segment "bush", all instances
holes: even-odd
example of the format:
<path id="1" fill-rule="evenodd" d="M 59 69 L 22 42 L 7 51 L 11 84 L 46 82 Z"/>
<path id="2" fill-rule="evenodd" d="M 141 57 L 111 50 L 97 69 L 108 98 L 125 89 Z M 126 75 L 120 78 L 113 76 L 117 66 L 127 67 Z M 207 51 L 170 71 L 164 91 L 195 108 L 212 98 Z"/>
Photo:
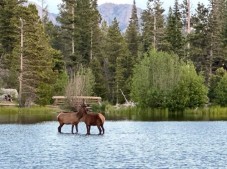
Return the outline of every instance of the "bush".
<path id="1" fill-rule="evenodd" d="M 222 78 L 217 84 L 217 86 L 214 90 L 214 97 L 215 103 L 217 103 L 221 105 L 222 106 L 226 106 L 227 104 L 227 74 L 225 74 Z"/>
<path id="2" fill-rule="evenodd" d="M 87 68 L 81 67 L 78 71 L 76 75 L 71 79 L 69 81 L 66 87 L 65 94 L 65 95 L 67 98 L 67 105 L 68 103 L 69 107 L 74 108 L 76 104 L 77 106 L 78 100 L 78 99 L 73 96 L 92 96 L 94 92 L 93 93 L 94 84 L 95 86 L 95 81 L 94 76 L 91 69 L 89 68 Z"/>
<path id="3" fill-rule="evenodd" d="M 171 110 L 183 110 L 186 108 L 193 108 L 198 107 L 204 104 L 208 101 L 207 95 L 208 91 L 207 87 L 204 84 L 204 79 L 201 75 L 197 75 L 197 74 L 193 65 L 187 64 L 187 65 L 181 67 L 181 77 L 179 82 L 174 89 L 171 94 L 171 97 L 168 106 Z"/>
<path id="4" fill-rule="evenodd" d="M 226 71 L 222 68 L 220 68 L 216 70 L 215 74 L 212 74 L 210 81 L 209 91 L 208 95 L 210 102 L 214 103 L 216 102 L 215 99 L 216 96 L 215 89 L 220 81 L 226 73 Z"/>
<path id="5" fill-rule="evenodd" d="M 64 95 L 65 93 L 65 89 L 68 82 L 68 76 L 66 72 L 63 72 L 58 74 L 58 78 L 57 78 L 55 83 L 53 87 L 53 95 Z"/>
<path id="6" fill-rule="evenodd" d="M 95 104 L 91 106 L 93 112 L 98 112 L 105 113 L 106 106 L 110 104 L 107 102 L 103 102 L 100 104 Z"/>
<path id="7" fill-rule="evenodd" d="M 52 96 L 53 87 L 51 85 L 44 83 L 42 83 L 38 88 L 37 96 L 38 98 L 36 99 L 36 103 L 43 106 L 46 105 L 50 104 L 50 103 Z"/>
<path id="8" fill-rule="evenodd" d="M 142 106 L 147 106 L 155 108 L 156 107 L 165 107 L 166 103 L 166 100 L 168 100 L 169 94 L 170 92 L 179 81 L 179 69 L 181 62 L 176 55 L 172 55 L 162 52 L 151 51 L 146 55 L 145 55 L 143 60 L 135 66 L 134 72 L 132 80 L 132 89 L 131 96 L 134 101 L 139 103 Z"/>
<path id="9" fill-rule="evenodd" d="M 182 110 L 186 108 L 191 108 L 201 106 L 207 102 L 207 89 L 204 83 L 204 79 L 201 75 L 197 75 L 194 66 L 190 63 L 187 64 L 183 62 L 175 55 L 162 52 L 151 51 L 148 55 L 145 55 L 144 59 L 137 65 L 135 67 L 133 76 L 132 81 L 132 89 L 131 96 L 133 100 L 143 107 L 159 108 L 168 108 L 172 110 Z"/>

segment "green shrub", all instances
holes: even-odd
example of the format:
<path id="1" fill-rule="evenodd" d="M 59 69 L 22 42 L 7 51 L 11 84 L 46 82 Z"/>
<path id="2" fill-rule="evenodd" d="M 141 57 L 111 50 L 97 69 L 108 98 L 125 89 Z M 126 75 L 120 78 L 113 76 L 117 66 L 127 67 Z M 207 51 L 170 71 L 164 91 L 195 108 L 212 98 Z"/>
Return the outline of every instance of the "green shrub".
<path id="1" fill-rule="evenodd" d="M 56 82 L 53 87 L 53 95 L 64 95 L 65 93 L 65 89 L 68 82 L 68 76 L 66 72 L 63 72 L 59 74 L 57 80 L 56 78 Z"/>
<path id="2" fill-rule="evenodd" d="M 196 73 L 194 66 L 190 63 L 184 63 L 175 55 L 162 52 L 151 51 L 148 55 L 146 55 L 142 61 L 135 67 L 133 76 L 132 81 L 132 91 L 131 96 L 133 100 L 143 107 L 160 108 L 168 108 L 171 110 L 183 110 L 186 108 L 192 108 L 201 106 L 207 102 L 207 94 L 208 90 L 204 84 L 204 78 Z"/>
<path id="3" fill-rule="evenodd" d="M 42 83 L 38 88 L 36 103 L 43 106 L 46 105 L 50 104 L 50 103 L 52 96 L 53 86 L 50 85 L 45 83 Z"/>
<path id="4" fill-rule="evenodd" d="M 226 71 L 222 68 L 220 68 L 216 70 L 215 74 L 212 74 L 210 80 L 209 90 L 208 95 L 210 102 L 214 103 L 216 102 L 215 99 L 216 96 L 215 89 L 220 81 L 226 73 Z"/>
<path id="5" fill-rule="evenodd" d="M 158 107 L 165 107 L 169 96 L 170 91 L 175 87 L 179 80 L 179 73 L 181 62 L 177 56 L 162 52 L 151 51 L 146 55 L 145 55 L 143 60 L 135 66 L 132 82 L 131 96 L 134 101 L 138 103 L 142 106 L 147 106 L 155 108 Z"/>
<path id="6" fill-rule="evenodd" d="M 171 94 L 171 97 L 168 106 L 171 110 L 183 110 L 186 108 L 194 108 L 199 107 L 204 104 L 207 103 L 208 99 L 207 96 L 208 90 L 204 83 L 204 79 L 201 75 L 197 75 L 197 74 L 193 65 L 191 63 L 181 67 L 181 77 L 179 82 L 174 89 Z"/>
<path id="7" fill-rule="evenodd" d="M 222 78 L 217 84 L 217 86 L 214 90 L 215 102 L 221 105 L 222 106 L 226 106 L 227 104 L 227 74 L 225 74 Z"/>
<path id="8" fill-rule="evenodd" d="M 100 104 L 95 104 L 91 106 L 93 112 L 100 112 L 104 113 L 107 105 L 110 103 L 106 102 L 103 102 Z"/>

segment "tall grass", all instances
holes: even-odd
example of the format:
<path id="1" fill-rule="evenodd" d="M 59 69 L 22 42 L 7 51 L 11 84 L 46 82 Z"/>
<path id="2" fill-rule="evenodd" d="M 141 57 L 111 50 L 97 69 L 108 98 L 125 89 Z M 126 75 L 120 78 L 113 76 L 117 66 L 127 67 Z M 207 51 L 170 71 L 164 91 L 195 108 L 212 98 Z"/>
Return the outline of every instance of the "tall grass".
<path id="1" fill-rule="evenodd" d="M 0 107 L 0 114 L 10 114 L 8 113 L 13 114 L 21 113 L 36 114 L 43 114 L 54 113 L 61 110 L 57 109 L 59 108 L 43 107 L 36 106 L 34 107 L 27 108 L 11 107 Z"/>
<path id="2" fill-rule="evenodd" d="M 0 107 L 0 124 L 11 123 L 29 124 L 33 123 L 37 123 L 47 121 L 51 121 L 56 120 L 58 109 L 49 107 L 34 107 L 28 108 L 10 107 Z"/>
<path id="3" fill-rule="evenodd" d="M 107 120 L 122 120 L 145 121 L 202 121 L 223 120 L 227 121 L 227 107 L 215 106 L 203 108 L 192 109 L 188 109 L 183 112 L 169 112 L 168 109 L 156 109 L 136 107 L 116 107 L 108 104 L 104 104 L 106 105 L 92 107 L 94 112 L 101 112 L 105 114 Z M 41 107 L 37 106 L 37 107 L 26 108 L 10 107 L 0 107 L 0 123 L 13 122 L 28 123 L 55 120 L 60 109 L 56 108 L 48 107 Z"/>
<path id="4" fill-rule="evenodd" d="M 227 107 L 216 106 L 212 106 L 210 107 L 194 109 L 189 109 L 185 110 L 184 115 L 187 116 L 192 116 L 198 119 L 216 120 L 227 120 Z"/>
<path id="5" fill-rule="evenodd" d="M 105 110 L 105 114 L 107 118 L 107 119 L 116 120 L 130 120 L 149 121 L 164 121 L 168 120 L 168 110 L 166 109 L 153 109 L 149 108 L 131 107 L 125 107 L 117 108 L 113 106 L 108 105 Z"/>
<path id="6" fill-rule="evenodd" d="M 160 109 L 142 108 L 138 107 L 124 108 L 126 107 L 117 108 L 113 106 L 107 105 L 109 106 L 106 106 L 105 114 L 107 118 L 107 119 L 114 120 L 131 120 L 152 121 L 186 121 L 191 120 L 189 121 L 194 121 L 198 120 L 199 121 L 220 120 L 227 120 L 227 107 L 214 106 L 207 108 L 188 109 L 182 112 L 171 112 L 167 110 L 169 109 Z"/>

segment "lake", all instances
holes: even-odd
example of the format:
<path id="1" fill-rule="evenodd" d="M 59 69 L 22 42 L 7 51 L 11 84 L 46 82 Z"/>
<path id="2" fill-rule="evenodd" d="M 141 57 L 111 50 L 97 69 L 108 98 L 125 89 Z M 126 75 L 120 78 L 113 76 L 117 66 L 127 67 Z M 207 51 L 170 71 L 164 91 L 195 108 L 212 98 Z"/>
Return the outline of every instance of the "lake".
<path id="1" fill-rule="evenodd" d="M 197 122 L 187 121 L 181 122 L 177 121 L 173 122 L 169 121 L 155 122 L 129 121 L 108 121 L 104 124 L 106 133 L 102 136 L 98 136 L 98 129 L 92 126 L 90 136 L 86 136 L 85 126 L 83 122 L 79 124 L 79 134 L 70 134 L 71 130 L 71 125 L 63 126 L 62 130 L 63 134 L 57 133 L 58 121 L 43 122 L 28 124 L 0 124 L 1 139 L 0 140 L 0 163 L 1 169 L 6 169 L 11 168 L 15 169 L 20 168 L 24 169 L 39 168 L 45 169 L 68 168 L 100 169 L 107 168 L 111 169 L 115 168 L 130 169 L 163 168 L 180 168 L 178 169 L 189 168 L 191 169 L 196 168 L 216 168 L 223 169 L 227 167 L 227 121 L 204 121 L 206 122 L 198 121 Z"/>

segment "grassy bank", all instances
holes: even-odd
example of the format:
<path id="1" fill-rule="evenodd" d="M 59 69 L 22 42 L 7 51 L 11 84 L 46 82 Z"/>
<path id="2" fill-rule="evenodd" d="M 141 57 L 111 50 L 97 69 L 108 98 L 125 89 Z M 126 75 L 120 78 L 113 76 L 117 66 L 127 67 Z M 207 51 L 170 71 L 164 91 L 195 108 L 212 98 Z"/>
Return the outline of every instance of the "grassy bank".
<path id="1" fill-rule="evenodd" d="M 13 114 L 21 113 L 36 114 L 43 114 L 54 113 L 58 111 L 60 111 L 60 109 L 53 107 L 43 107 L 37 106 L 28 108 L 24 108 L 14 107 L 7 106 L 5 107 L 0 107 L 0 114 L 10 114 L 8 113 Z"/>
<path id="2" fill-rule="evenodd" d="M 0 107 L 0 124 L 9 123 L 18 123 L 25 124 L 36 123 L 46 121 L 51 121 L 56 120 L 56 117 L 59 111 L 61 111 L 57 108 L 51 107 L 41 107 L 37 106 L 37 107 L 26 108 L 12 107 Z"/>
<path id="3" fill-rule="evenodd" d="M 204 121 L 223 120 L 227 120 L 227 107 L 214 106 L 207 108 L 188 109 L 182 112 L 171 112 L 167 110 L 169 109 L 161 109 L 141 108 L 137 107 L 127 108 L 117 108 L 113 106 L 107 106 L 106 109 L 105 114 L 107 118 L 107 119 L 116 120 L 129 120 L 150 121 Z"/>
<path id="4" fill-rule="evenodd" d="M 106 107 L 97 107 L 95 112 L 101 112 L 105 114 L 107 120 L 122 120 L 145 121 L 220 121 L 222 120 L 227 121 L 227 107 L 214 106 L 205 108 L 189 109 L 182 112 L 169 112 L 168 109 L 157 109 L 145 108 L 135 107 L 127 108 L 123 107 L 119 108 L 109 105 L 104 106 Z M 39 122 L 56 120 L 57 115 L 60 109 L 55 107 L 41 107 L 38 106 L 29 108 L 7 107 L 0 107 L 0 123 L 29 123 Z"/>

